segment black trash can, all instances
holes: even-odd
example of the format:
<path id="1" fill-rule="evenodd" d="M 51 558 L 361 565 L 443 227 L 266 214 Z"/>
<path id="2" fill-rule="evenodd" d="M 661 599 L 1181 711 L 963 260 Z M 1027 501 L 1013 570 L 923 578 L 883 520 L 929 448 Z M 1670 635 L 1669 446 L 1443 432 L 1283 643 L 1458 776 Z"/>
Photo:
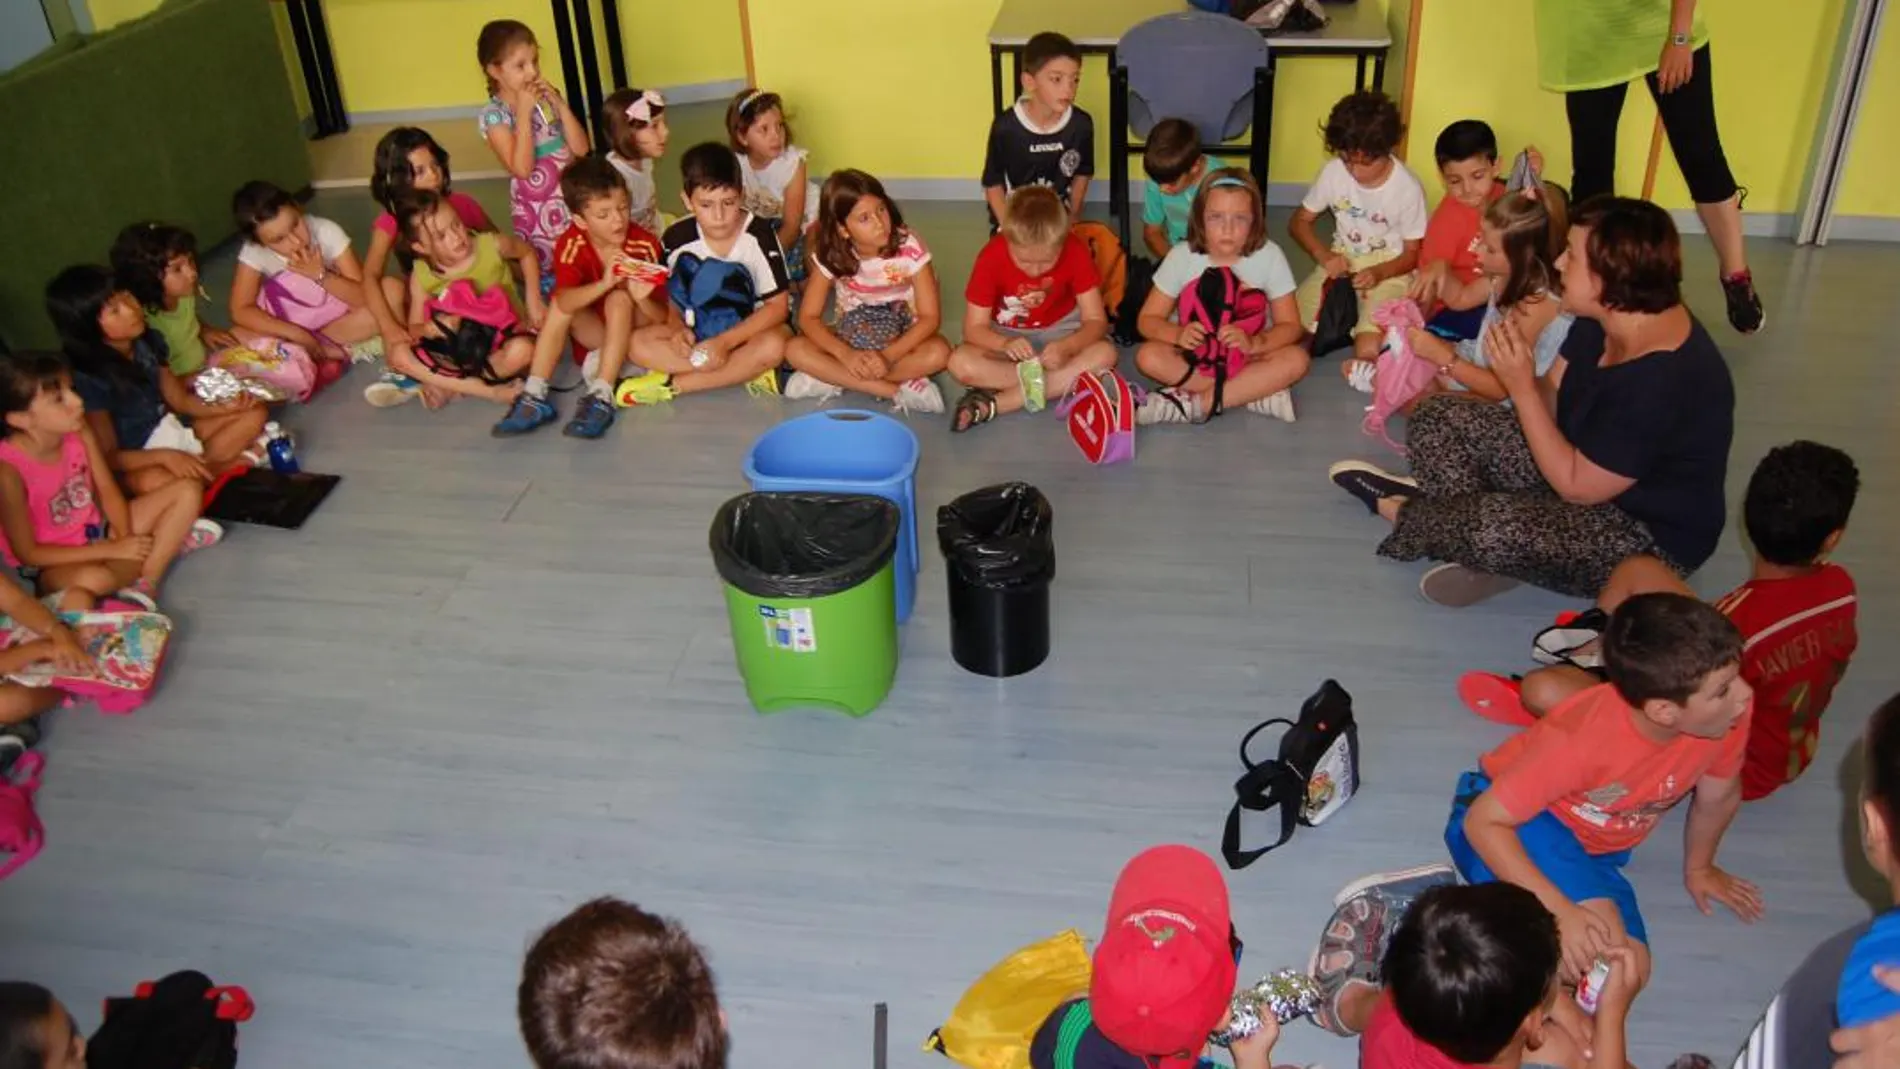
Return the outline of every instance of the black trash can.
<path id="1" fill-rule="evenodd" d="M 946 560 L 953 658 L 965 669 L 985 676 L 1006 677 L 1032 671 L 1046 659 L 1050 645 L 1049 588 L 1055 573 L 1052 508 L 1043 493 L 1026 483 L 1013 482 L 987 487 L 962 495 L 938 510 L 939 543 Z"/>

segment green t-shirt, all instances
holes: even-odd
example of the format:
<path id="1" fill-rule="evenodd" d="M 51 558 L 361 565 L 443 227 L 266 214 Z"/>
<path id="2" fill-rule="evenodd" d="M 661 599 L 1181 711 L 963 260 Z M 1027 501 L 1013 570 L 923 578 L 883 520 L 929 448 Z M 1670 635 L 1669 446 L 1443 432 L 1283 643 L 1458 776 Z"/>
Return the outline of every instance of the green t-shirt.
<path id="1" fill-rule="evenodd" d="M 1562 92 L 1585 90 L 1623 84 L 1658 70 L 1661 52 L 1670 35 L 1670 0 L 1536 0 L 1535 12 L 1540 82 L 1545 89 Z M 1691 47 L 1699 48 L 1708 41 L 1708 32 L 1699 12 L 1692 18 Z"/>
<path id="2" fill-rule="evenodd" d="M 432 297 L 440 296 L 451 282 L 465 278 L 473 282 L 478 292 L 484 292 L 494 286 L 503 286 L 519 312 L 520 304 L 513 277 L 507 261 L 501 254 L 497 235 L 491 232 L 473 234 L 475 255 L 472 261 L 461 270 L 440 274 L 425 259 L 417 258 L 412 272 L 425 293 Z"/>
<path id="3" fill-rule="evenodd" d="M 1148 225 L 1161 225 L 1165 227 L 1168 244 L 1173 245 L 1186 240 L 1193 202 L 1201 184 L 1197 182 L 1176 193 L 1167 193 L 1152 179 L 1144 179 L 1143 206 L 1143 222 Z"/>
<path id="4" fill-rule="evenodd" d="M 174 310 L 146 309 L 147 324 L 164 338 L 169 352 L 168 366 L 174 374 L 183 376 L 195 374 L 205 366 L 208 354 L 199 334 L 200 326 L 196 311 L 196 297 L 188 295 L 179 299 L 177 306 Z"/>

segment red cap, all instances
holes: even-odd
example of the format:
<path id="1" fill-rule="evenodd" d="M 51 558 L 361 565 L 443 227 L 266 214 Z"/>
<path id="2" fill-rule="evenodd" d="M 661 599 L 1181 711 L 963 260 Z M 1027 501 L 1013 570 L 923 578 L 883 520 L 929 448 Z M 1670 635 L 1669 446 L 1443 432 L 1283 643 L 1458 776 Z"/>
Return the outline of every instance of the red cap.
<path id="1" fill-rule="evenodd" d="M 1103 1035 L 1124 1051 L 1153 1060 L 1158 1069 L 1193 1069 L 1211 1031 L 1220 1023 L 1235 991 L 1237 969 L 1232 948 L 1229 897 L 1222 874 L 1210 857 L 1183 844 L 1152 847 L 1132 859 L 1119 875 L 1111 899 L 1106 930 L 1094 954 L 1090 998 L 1093 1021 Z"/>

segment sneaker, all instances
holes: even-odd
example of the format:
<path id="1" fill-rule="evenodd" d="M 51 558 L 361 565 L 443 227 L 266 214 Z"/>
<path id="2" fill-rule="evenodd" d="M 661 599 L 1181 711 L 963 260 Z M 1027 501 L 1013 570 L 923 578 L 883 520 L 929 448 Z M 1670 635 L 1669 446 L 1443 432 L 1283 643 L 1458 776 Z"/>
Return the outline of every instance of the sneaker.
<path id="1" fill-rule="evenodd" d="M 1297 422 L 1297 415 L 1290 389 L 1284 389 L 1266 397 L 1250 402 L 1246 407 L 1249 412 L 1272 417 L 1288 423 Z"/>
<path id="2" fill-rule="evenodd" d="M 916 378 L 902 384 L 891 401 L 898 411 L 933 415 L 945 412 L 945 403 L 939 387 L 928 378 Z"/>
<path id="3" fill-rule="evenodd" d="M 152 585 L 147 579 L 141 578 L 130 585 L 117 591 L 113 596 L 120 600 L 137 606 L 144 611 L 155 613 L 159 611 Z"/>
<path id="4" fill-rule="evenodd" d="M 187 555 L 219 543 L 225 535 L 225 529 L 213 519 L 201 518 L 193 522 L 179 550 L 180 555 Z"/>
<path id="5" fill-rule="evenodd" d="M 1376 373 L 1376 363 L 1369 360 L 1354 358 L 1346 361 L 1341 367 L 1349 386 L 1358 392 L 1370 394 L 1374 392 L 1374 381 Z"/>
<path id="6" fill-rule="evenodd" d="M 0 725 L 0 746 L 16 746 L 22 752 L 39 744 L 43 736 L 42 720 L 44 713 L 12 724 Z M 4 759 L 0 759 L 0 763 L 4 763 Z"/>
<path id="7" fill-rule="evenodd" d="M 1149 394 L 1138 406 L 1135 416 L 1135 424 L 1144 426 L 1166 423 L 1196 423 L 1200 421 L 1199 397 L 1171 388 L 1164 388 Z"/>
<path id="8" fill-rule="evenodd" d="M 512 437 L 526 434 L 554 420 L 558 413 L 548 397 L 538 397 L 524 392 L 517 395 L 506 414 L 490 429 L 493 437 Z"/>
<path id="9" fill-rule="evenodd" d="M 842 388 L 822 381 L 802 371 L 791 373 L 784 384 L 783 396 L 790 400 L 810 400 L 825 401 L 838 397 L 844 392 Z"/>
<path id="10" fill-rule="evenodd" d="M 1023 394 L 1023 406 L 1026 411 L 1033 413 L 1042 411 L 1046 404 L 1046 394 L 1045 371 L 1039 359 L 1031 359 L 1018 362 L 1016 368 L 1020 387 Z"/>
<path id="11" fill-rule="evenodd" d="M 12 734 L 0 735 L 0 777 L 9 776 L 14 765 L 27 751 L 31 747 L 24 740 Z"/>
<path id="12" fill-rule="evenodd" d="M 745 384 L 745 389 L 751 397 L 768 397 L 781 396 L 783 392 L 780 376 L 780 369 L 774 368 L 765 371 Z"/>
<path id="13" fill-rule="evenodd" d="M 1602 665 L 1600 639 L 1608 623 L 1608 614 L 1599 608 L 1592 607 L 1586 611 L 1561 614 L 1552 625 L 1542 630 L 1533 638 L 1532 660 L 1547 665 L 1568 665 L 1587 670 L 1601 669 Z"/>
<path id="14" fill-rule="evenodd" d="M 387 371 L 380 380 L 365 388 L 363 395 L 366 402 L 374 407 L 383 408 L 399 406 L 413 400 L 421 394 L 421 385 L 414 378 Z"/>
<path id="15" fill-rule="evenodd" d="M 350 364 L 373 362 L 383 359 L 385 352 L 384 342 L 380 336 L 348 345 L 347 350 Z"/>
<path id="16" fill-rule="evenodd" d="M 1372 874 L 1356 879 L 1340 889 L 1333 898 L 1335 906 L 1341 906 L 1356 896 L 1367 894 L 1382 898 L 1390 906 L 1406 907 L 1425 891 L 1433 887 L 1456 884 L 1459 878 L 1452 866 L 1444 863 L 1435 863 L 1404 870 Z"/>
<path id="17" fill-rule="evenodd" d="M 1333 464 L 1328 473 L 1330 480 L 1364 504 L 1370 512 L 1377 514 L 1379 501 L 1392 497 L 1410 497 L 1418 492 L 1416 480 L 1388 472 L 1364 461 L 1347 460 Z"/>
<path id="18" fill-rule="evenodd" d="M 631 407 L 637 405 L 652 405 L 671 401 L 676 395 L 670 375 L 663 372 L 651 372 L 643 375 L 622 379 L 615 388 L 614 401 L 620 407 Z"/>
<path id="19" fill-rule="evenodd" d="M 1720 281 L 1725 295 L 1728 319 L 1735 330 L 1745 335 L 1757 332 L 1765 325 L 1765 312 L 1749 271 L 1745 270 L 1737 274 L 1721 276 Z"/>
<path id="20" fill-rule="evenodd" d="M 1444 563 L 1431 568 L 1421 578 L 1419 588 L 1421 596 L 1429 602 L 1450 608 L 1460 608 L 1472 606 L 1520 585 L 1520 580 L 1494 574 L 1456 563 Z"/>
<path id="21" fill-rule="evenodd" d="M 569 437 L 593 440 L 603 436 L 615 420 L 614 405 L 592 393 L 586 393 L 577 405 L 573 416 L 563 428 L 563 434 Z"/>

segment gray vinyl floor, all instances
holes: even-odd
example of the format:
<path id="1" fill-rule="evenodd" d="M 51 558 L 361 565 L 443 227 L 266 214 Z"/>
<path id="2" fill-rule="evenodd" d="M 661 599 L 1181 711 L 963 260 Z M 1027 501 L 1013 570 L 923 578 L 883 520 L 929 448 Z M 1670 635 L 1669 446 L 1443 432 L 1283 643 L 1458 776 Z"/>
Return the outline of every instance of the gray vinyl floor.
<path id="1" fill-rule="evenodd" d="M 0 972 L 53 985 L 90 1029 L 101 997 L 180 966 L 249 986 L 261 1008 L 244 1033 L 245 1064 L 273 1069 L 496 1069 L 524 1064 L 512 1012 L 520 955 L 533 932 L 588 896 L 618 894 L 683 920 L 711 952 L 736 1042 L 734 1065 L 824 1069 L 869 1065 L 873 1003 L 889 1002 L 895 1066 L 939 1065 L 917 1047 L 972 979 L 1013 948 L 1071 926 L 1096 935 L 1115 871 L 1142 846 L 1180 840 L 1216 853 L 1243 732 L 1336 676 L 1353 695 L 1362 725 L 1365 791 L 1338 819 L 1230 879 L 1249 976 L 1305 961 L 1336 887 L 1363 872 L 1435 860 L 1453 779 L 1505 733 L 1461 710 L 1452 683 L 1467 668 L 1517 669 L 1531 633 L 1565 602 L 1527 591 L 1458 613 L 1416 599 L 1418 569 L 1373 558 L 1379 525 L 1325 481 L 1328 462 L 1383 451 L 1358 431 L 1360 403 L 1327 364 L 1297 390 L 1301 421 L 1291 426 L 1238 412 L 1204 428 L 1143 431 L 1135 465 L 1091 471 L 1051 417 L 1014 417 L 954 440 L 939 420 L 918 420 L 922 523 L 951 495 L 1004 479 L 1028 479 L 1054 501 L 1059 558 L 1053 658 L 1035 674 L 1000 682 L 966 675 L 949 659 L 942 563 L 929 551 L 894 693 L 871 717 L 750 711 L 737 678 L 705 532 L 715 507 L 743 488 L 740 459 L 757 433 L 812 406 L 721 395 L 627 414 L 604 442 L 491 440 L 492 407 L 372 411 L 358 400 L 366 369 L 292 417 L 307 468 L 343 474 L 340 490 L 301 533 L 249 528 L 180 567 L 167 595 L 181 632 L 161 695 L 129 719 L 78 709 L 57 716 L 42 807 L 49 849 L 0 890 Z M 1822 937 L 1869 914 L 1851 835 L 1845 757 L 1868 711 L 1899 687 L 1900 572 L 1889 551 L 1900 531 L 1894 428 L 1900 253 L 1889 246 L 1753 247 L 1771 326 L 1750 340 L 1726 329 L 1706 245 L 1690 239 L 1692 298 L 1726 349 L 1740 387 L 1732 495 L 1770 445 L 1805 435 L 1848 448 L 1864 472 L 1862 501 L 1840 557 L 1860 582 L 1862 654 L 1837 696 L 1817 766 L 1802 783 L 1744 812 L 1722 850 L 1722 863 L 1764 884 L 1770 914 L 1756 927 L 1699 915 L 1680 888 L 1679 815 L 1639 852 L 1631 868 L 1654 934 L 1655 980 L 1636 1010 L 1634 1061 L 1656 1067 L 1685 1049 L 1727 1054 L 1794 962 Z M 954 298 L 981 235 L 976 207 L 912 206 Z M 1305 1025 L 1288 1031 L 1277 1061 L 1351 1066 L 1354 1048 Z M 1737 521 L 1697 586 L 1718 594 L 1747 569 Z M 316 206 L 364 238 L 369 208 L 360 193 L 325 193 Z M 228 277 L 228 252 L 210 271 L 214 294 Z"/>

